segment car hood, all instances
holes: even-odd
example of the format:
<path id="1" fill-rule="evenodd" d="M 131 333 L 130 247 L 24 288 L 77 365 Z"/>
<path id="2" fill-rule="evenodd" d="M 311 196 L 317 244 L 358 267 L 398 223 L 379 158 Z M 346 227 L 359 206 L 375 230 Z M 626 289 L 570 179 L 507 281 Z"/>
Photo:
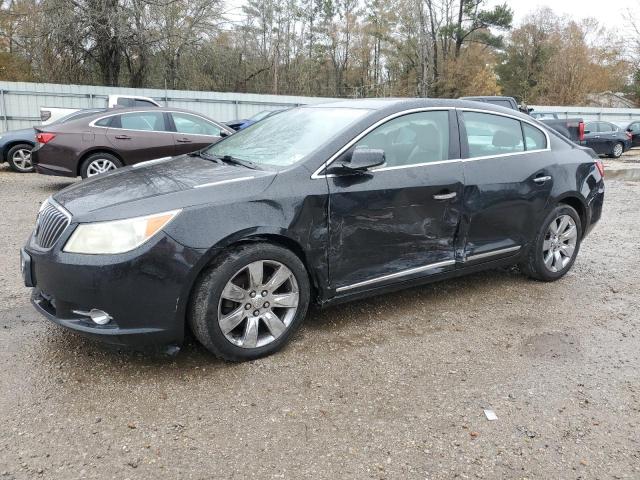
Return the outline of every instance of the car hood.
<path id="1" fill-rule="evenodd" d="M 221 164 L 200 158 L 185 155 L 177 157 L 144 162 L 109 173 L 75 183 L 54 195 L 53 199 L 66 209 L 75 217 L 85 217 L 90 216 L 94 218 L 79 218 L 78 221 L 90 221 L 140 215 L 218 201 L 234 201 L 236 197 L 250 192 L 254 194 L 263 191 L 271 182 L 275 176 L 275 172 L 251 169 L 241 166 Z"/>

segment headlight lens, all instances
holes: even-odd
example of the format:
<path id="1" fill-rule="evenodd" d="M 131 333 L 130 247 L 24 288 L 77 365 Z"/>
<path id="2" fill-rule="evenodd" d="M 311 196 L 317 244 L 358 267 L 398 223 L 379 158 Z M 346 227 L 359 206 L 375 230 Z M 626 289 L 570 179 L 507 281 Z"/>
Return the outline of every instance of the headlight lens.
<path id="1" fill-rule="evenodd" d="M 122 220 L 81 224 L 77 226 L 64 248 L 64 252 L 88 254 L 113 254 L 124 253 L 134 249 L 141 245 L 151 238 L 171 221 L 181 210 L 176 210 L 167 212 Z"/>

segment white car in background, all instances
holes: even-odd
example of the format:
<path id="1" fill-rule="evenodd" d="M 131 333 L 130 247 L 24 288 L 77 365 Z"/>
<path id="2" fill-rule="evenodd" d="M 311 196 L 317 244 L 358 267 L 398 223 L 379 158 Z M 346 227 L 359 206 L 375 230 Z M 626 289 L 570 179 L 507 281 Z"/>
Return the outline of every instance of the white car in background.
<path id="1" fill-rule="evenodd" d="M 148 97 L 123 95 L 109 95 L 107 103 L 107 108 L 124 107 L 122 108 L 133 107 L 160 107 L 161 105 L 154 100 Z M 45 107 L 41 107 L 40 110 L 41 125 L 48 125 L 59 119 L 77 111 L 82 110 L 77 108 Z"/>

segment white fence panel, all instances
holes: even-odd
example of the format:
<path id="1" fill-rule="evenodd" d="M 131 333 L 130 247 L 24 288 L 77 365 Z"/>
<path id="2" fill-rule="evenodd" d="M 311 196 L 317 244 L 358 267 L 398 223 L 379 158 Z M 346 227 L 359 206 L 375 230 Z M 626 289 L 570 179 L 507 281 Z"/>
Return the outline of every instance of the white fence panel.
<path id="1" fill-rule="evenodd" d="M 588 107 L 547 106 L 531 106 L 534 112 L 543 112 L 556 113 L 559 118 L 574 118 L 579 117 L 586 121 L 597 120 L 609 121 L 617 124 L 624 125 L 636 120 L 640 120 L 640 109 L 624 108 L 610 108 Z"/>
<path id="2" fill-rule="evenodd" d="M 219 121 L 227 121 L 238 118 L 247 118 L 263 110 L 271 110 L 287 107 L 332 101 L 337 99 L 317 97 L 289 96 L 219 92 L 211 92 L 110 87 L 77 85 L 66 85 L 0 81 L 0 131 L 28 128 L 40 122 L 40 107 L 85 108 L 106 106 L 108 96 L 113 94 L 147 96 L 164 105 L 177 108 L 182 108 L 199 112 Z"/>

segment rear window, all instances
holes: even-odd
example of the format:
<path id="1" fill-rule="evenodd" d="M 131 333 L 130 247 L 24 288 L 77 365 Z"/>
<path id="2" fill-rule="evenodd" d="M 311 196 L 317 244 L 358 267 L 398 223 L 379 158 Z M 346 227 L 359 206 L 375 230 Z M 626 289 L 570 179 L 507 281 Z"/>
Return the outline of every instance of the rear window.
<path id="1" fill-rule="evenodd" d="M 147 101 L 147 100 L 135 99 L 134 104 L 134 106 L 139 107 L 137 106 L 146 107 L 151 107 L 156 106 L 153 102 Z"/>
<path id="2" fill-rule="evenodd" d="M 134 99 L 130 98 L 126 98 L 120 97 L 117 100 L 117 105 L 124 107 L 133 107 L 134 105 Z"/>

